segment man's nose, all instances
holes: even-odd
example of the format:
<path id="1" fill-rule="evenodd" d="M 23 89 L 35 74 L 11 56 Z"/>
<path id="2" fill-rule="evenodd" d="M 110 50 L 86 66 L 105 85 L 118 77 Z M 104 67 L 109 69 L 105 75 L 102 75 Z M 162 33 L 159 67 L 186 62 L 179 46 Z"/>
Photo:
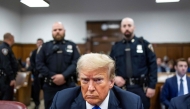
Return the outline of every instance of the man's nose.
<path id="1" fill-rule="evenodd" d="M 94 91 L 95 89 L 93 83 L 93 81 L 90 81 L 89 84 L 88 90 L 90 91 Z"/>

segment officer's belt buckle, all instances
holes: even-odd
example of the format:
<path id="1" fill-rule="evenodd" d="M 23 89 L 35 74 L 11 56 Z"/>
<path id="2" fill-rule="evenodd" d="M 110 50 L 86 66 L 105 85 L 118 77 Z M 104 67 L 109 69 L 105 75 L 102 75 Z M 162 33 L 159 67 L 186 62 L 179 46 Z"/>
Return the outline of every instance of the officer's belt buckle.
<path id="1" fill-rule="evenodd" d="M 129 78 L 129 85 L 135 85 L 134 81 L 133 83 L 134 78 Z"/>

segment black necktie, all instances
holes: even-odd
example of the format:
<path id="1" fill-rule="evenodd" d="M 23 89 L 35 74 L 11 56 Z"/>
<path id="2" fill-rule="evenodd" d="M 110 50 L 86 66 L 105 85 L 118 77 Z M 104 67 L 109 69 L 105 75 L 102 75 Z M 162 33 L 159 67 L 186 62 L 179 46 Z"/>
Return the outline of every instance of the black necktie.
<path id="1" fill-rule="evenodd" d="M 130 78 L 131 78 L 133 74 L 132 73 L 132 67 L 131 54 L 130 42 L 128 41 L 127 40 L 127 45 L 125 50 L 126 52 L 126 69 L 127 77 Z"/>

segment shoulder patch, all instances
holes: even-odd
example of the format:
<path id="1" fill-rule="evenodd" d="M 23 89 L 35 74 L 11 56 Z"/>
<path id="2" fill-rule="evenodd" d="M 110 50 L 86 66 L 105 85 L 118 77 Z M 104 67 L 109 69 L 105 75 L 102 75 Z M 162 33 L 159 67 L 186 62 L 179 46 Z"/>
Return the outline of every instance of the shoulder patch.
<path id="1" fill-rule="evenodd" d="M 154 51 L 152 44 L 149 44 L 148 47 L 153 53 Z"/>
<path id="2" fill-rule="evenodd" d="M 8 49 L 7 48 L 3 48 L 2 51 L 3 54 L 6 55 L 8 54 Z"/>

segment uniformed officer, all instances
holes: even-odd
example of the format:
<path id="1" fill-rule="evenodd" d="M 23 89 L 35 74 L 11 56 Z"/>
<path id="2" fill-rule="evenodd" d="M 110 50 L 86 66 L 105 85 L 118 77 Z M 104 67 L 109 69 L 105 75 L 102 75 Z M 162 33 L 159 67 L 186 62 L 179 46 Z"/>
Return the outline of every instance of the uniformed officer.
<path id="1" fill-rule="evenodd" d="M 75 86 L 74 82 L 72 82 L 71 76 L 76 74 L 76 65 L 77 61 L 80 56 L 80 55 L 77 49 L 76 44 L 70 41 L 64 39 L 65 35 L 65 30 L 61 22 L 55 22 L 57 23 L 53 24 L 52 31 L 52 35 L 54 40 L 43 44 L 38 54 L 37 53 L 36 63 L 36 67 L 39 72 L 45 77 L 44 79 L 44 83 L 45 82 L 43 86 L 45 105 L 45 109 L 49 109 L 49 108 L 51 105 L 53 98 L 56 93 L 56 92 L 69 87 L 73 87 Z"/>
<path id="2" fill-rule="evenodd" d="M 120 87 L 125 87 L 126 89 L 127 90 L 132 92 L 140 96 L 142 100 L 145 109 L 149 109 L 150 105 L 150 100 L 149 98 L 153 97 L 155 93 L 155 86 L 157 82 L 157 71 L 156 58 L 152 45 L 141 37 L 141 38 L 136 37 L 134 34 L 134 28 L 135 28 L 133 19 L 129 18 L 123 18 L 121 22 L 121 31 L 124 35 L 125 37 L 120 42 L 116 42 L 113 46 L 110 55 L 115 61 L 116 63 L 116 71 L 115 84 Z M 145 88 L 146 85 L 146 90 Z"/>
<path id="3" fill-rule="evenodd" d="M 43 43 L 43 39 L 39 38 L 36 43 L 37 49 L 36 49 L 33 51 L 32 52 L 30 59 L 31 66 L 33 77 L 32 92 L 32 97 L 35 104 L 35 109 L 39 109 L 40 101 L 39 99 L 40 91 L 41 88 L 40 87 L 41 83 L 40 85 L 40 79 L 38 78 L 39 74 L 39 73 L 36 69 L 36 63 L 35 59 L 36 61 L 36 55 L 39 48 L 40 50 L 40 46 L 41 47 Z"/>
<path id="4" fill-rule="evenodd" d="M 18 69 L 18 64 L 16 59 L 11 49 L 11 47 L 14 43 L 14 36 L 12 34 L 8 33 L 7 33 L 5 34 L 4 35 L 4 40 L 2 44 L 0 46 L 0 100 L 13 100 L 13 96 L 14 92 L 13 92 L 15 84 L 15 80 Z"/>

